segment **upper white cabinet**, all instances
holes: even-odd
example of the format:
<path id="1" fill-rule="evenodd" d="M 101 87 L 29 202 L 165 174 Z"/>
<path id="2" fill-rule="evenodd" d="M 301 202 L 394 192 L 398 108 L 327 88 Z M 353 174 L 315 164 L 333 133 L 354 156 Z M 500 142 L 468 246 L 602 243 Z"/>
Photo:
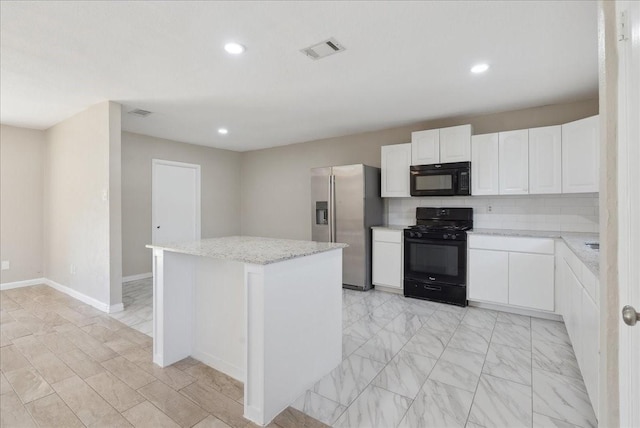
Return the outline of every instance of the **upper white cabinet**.
<path id="1" fill-rule="evenodd" d="M 562 193 L 576 193 L 599 192 L 599 115 L 562 125 Z"/>
<path id="2" fill-rule="evenodd" d="M 444 128 L 440 129 L 440 163 L 459 162 L 467 162 L 471 160 L 471 148 L 470 143 L 472 130 L 471 125 L 461 125 L 459 126 Z"/>
<path id="3" fill-rule="evenodd" d="M 561 126 L 553 126 L 529 129 L 529 194 L 556 194 L 562 192 L 562 182 L 561 178 L 562 164 L 562 135 Z"/>
<path id="4" fill-rule="evenodd" d="M 411 163 L 412 143 L 381 146 L 381 197 L 410 197 L 410 175 L 409 170 Z"/>
<path id="5" fill-rule="evenodd" d="M 528 129 L 499 133 L 499 194 L 503 195 L 524 194 L 528 194 L 529 190 L 528 181 L 529 156 L 528 139 Z"/>
<path id="6" fill-rule="evenodd" d="M 472 129 L 471 125 L 462 125 L 453 127 L 421 131 L 412 132 L 412 165 L 421 165 L 454 162 L 462 162 L 471 160 L 471 149 L 470 145 Z"/>
<path id="7" fill-rule="evenodd" d="M 403 230 L 376 228 L 373 231 L 372 260 L 372 273 L 373 277 L 372 281 L 374 285 L 388 287 L 396 289 L 403 289 L 402 273 L 403 255 L 402 248 Z"/>
<path id="8" fill-rule="evenodd" d="M 412 133 L 411 152 L 411 165 L 418 165 L 435 164 L 440 163 L 440 129 L 435 129 L 433 130 L 418 131 Z"/>
<path id="9" fill-rule="evenodd" d="M 472 165 L 471 169 L 472 177 L 472 195 L 495 195 L 499 194 L 499 167 L 498 163 L 499 155 L 499 141 L 498 132 L 493 134 L 473 135 L 471 141 L 471 159 Z"/>

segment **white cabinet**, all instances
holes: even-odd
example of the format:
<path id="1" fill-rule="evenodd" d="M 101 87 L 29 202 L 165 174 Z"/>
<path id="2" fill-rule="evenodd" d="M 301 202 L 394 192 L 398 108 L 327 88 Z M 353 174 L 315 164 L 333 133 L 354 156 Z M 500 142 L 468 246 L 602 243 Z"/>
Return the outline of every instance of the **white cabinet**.
<path id="1" fill-rule="evenodd" d="M 528 130 L 519 130 L 499 133 L 499 191 L 500 195 L 528 194 L 528 171 L 529 165 L 528 134 Z"/>
<path id="2" fill-rule="evenodd" d="M 462 125 L 453 127 L 412 132 L 412 165 L 420 165 L 455 162 L 467 162 L 471 160 L 471 150 L 470 146 L 472 129 L 471 125 Z"/>
<path id="3" fill-rule="evenodd" d="M 471 148 L 470 143 L 472 130 L 471 125 L 461 125 L 459 126 L 444 128 L 440 129 L 440 163 L 459 162 L 467 162 L 471 160 Z"/>
<path id="4" fill-rule="evenodd" d="M 537 238 L 505 237 L 473 234 L 468 237 L 469 250 L 468 255 L 469 270 L 468 283 L 468 299 L 486 302 L 511 305 L 531 309 L 553 311 L 555 299 L 554 256 L 554 243 L 552 239 Z"/>
<path id="5" fill-rule="evenodd" d="M 403 263 L 402 238 L 402 230 L 383 229 L 377 228 L 373 229 L 372 266 L 373 284 L 379 286 L 401 289 L 403 288 L 402 267 Z"/>
<path id="6" fill-rule="evenodd" d="M 472 166 L 471 170 L 472 176 L 472 195 L 495 195 L 499 194 L 499 167 L 498 163 L 499 155 L 499 138 L 497 132 L 492 134 L 474 135 L 471 139 L 471 157 Z"/>
<path id="7" fill-rule="evenodd" d="M 554 194 L 561 193 L 562 189 L 561 170 L 562 172 L 562 139 L 561 126 L 551 126 L 545 127 L 529 129 L 529 194 Z"/>
<path id="8" fill-rule="evenodd" d="M 509 284 L 508 263 L 509 253 L 500 251 L 480 250 L 470 249 L 468 257 L 469 265 L 469 276 L 468 299 L 508 304 L 508 290 Z"/>
<path id="9" fill-rule="evenodd" d="M 407 143 L 381 147 L 381 197 L 410 197 L 410 174 L 409 170 L 411 162 L 411 144 Z"/>
<path id="10" fill-rule="evenodd" d="M 599 363 L 600 353 L 599 330 L 599 316 L 598 301 L 594 296 L 598 291 L 598 282 L 593 274 L 564 243 L 559 243 L 558 248 L 559 256 L 560 283 L 557 285 L 560 291 L 558 295 L 560 300 L 558 310 L 563 317 L 580 369 L 589 396 L 594 410 L 598 414 Z"/>
<path id="11" fill-rule="evenodd" d="M 554 260 L 554 255 L 518 253 L 512 252 L 509 255 L 509 296 L 508 303 L 513 305 L 549 311 L 554 310 Z"/>
<path id="12" fill-rule="evenodd" d="M 411 140 L 411 165 L 418 165 L 435 164 L 440 163 L 440 129 L 434 129 L 432 130 L 428 130 L 413 132 Z"/>
<path id="13" fill-rule="evenodd" d="M 599 192 L 599 153 L 600 149 L 599 138 L 599 116 L 595 116 L 562 125 L 562 193 L 571 193 Z"/>

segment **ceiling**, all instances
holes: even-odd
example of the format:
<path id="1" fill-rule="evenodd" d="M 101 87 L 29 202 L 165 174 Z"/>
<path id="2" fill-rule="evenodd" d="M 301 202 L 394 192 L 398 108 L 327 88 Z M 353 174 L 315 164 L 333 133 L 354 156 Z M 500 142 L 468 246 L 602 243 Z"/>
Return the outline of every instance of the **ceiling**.
<path id="1" fill-rule="evenodd" d="M 0 2 L 0 123 L 43 130 L 100 101 L 112 100 L 123 104 L 123 129 L 157 137 L 239 151 L 244 151 L 399 126 L 424 120 L 501 111 L 591 98 L 597 95 L 597 3 L 593 1 L 492 1 L 406 2 L 402 1 L 282 2 L 127 2 L 48 2 Z M 314 62 L 299 50 L 334 36 L 347 50 Z M 248 47 L 242 56 L 231 56 L 222 49 L 227 41 L 236 41 Z M 469 72 L 471 66 L 479 62 L 489 62 L 491 70 L 478 76 Z M 154 113 L 144 119 L 125 113 L 137 107 Z M 229 135 L 218 135 L 218 127 L 228 128 Z"/>

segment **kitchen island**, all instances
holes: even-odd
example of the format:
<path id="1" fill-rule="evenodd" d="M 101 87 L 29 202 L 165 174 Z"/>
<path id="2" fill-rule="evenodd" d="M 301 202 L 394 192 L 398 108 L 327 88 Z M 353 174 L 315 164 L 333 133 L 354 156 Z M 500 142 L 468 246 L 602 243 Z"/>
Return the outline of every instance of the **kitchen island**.
<path id="1" fill-rule="evenodd" d="M 342 250 L 346 244 L 288 240 L 241 236 L 233 236 L 183 243 L 146 246 L 153 249 L 154 286 L 153 291 L 153 360 L 155 364 L 165 367 L 190 356 L 244 383 L 244 417 L 258 424 L 265 425 L 341 361 L 342 333 Z"/>

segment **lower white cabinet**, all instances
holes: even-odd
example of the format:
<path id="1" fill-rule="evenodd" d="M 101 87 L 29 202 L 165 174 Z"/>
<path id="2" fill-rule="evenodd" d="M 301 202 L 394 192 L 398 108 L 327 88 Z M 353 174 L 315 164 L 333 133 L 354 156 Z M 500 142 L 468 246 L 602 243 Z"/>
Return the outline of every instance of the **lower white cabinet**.
<path id="1" fill-rule="evenodd" d="M 558 247 L 559 259 L 558 272 L 558 294 L 560 301 L 558 311 L 563 317 L 586 388 L 594 410 L 598 416 L 599 388 L 599 360 L 600 356 L 599 337 L 599 310 L 597 300 L 592 297 L 598 290 L 598 282 L 596 278 L 565 244 L 561 243 Z"/>
<path id="2" fill-rule="evenodd" d="M 531 309 L 553 311 L 555 299 L 554 281 L 554 243 L 552 239 L 490 236 L 473 234 L 469 236 L 468 271 L 468 299 L 491 303 L 511 305 Z"/>
<path id="3" fill-rule="evenodd" d="M 403 230 L 388 229 L 380 228 L 373 228 L 372 265 L 373 285 L 399 289 L 403 289 Z"/>
<path id="4" fill-rule="evenodd" d="M 509 253 L 502 251 L 482 250 L 470 249 L 468 254 L 469 272 L 469 276 L 468 299 L 485 301 L 508 304 L 509 288 L 509 275 L 508 271 Z"/>

